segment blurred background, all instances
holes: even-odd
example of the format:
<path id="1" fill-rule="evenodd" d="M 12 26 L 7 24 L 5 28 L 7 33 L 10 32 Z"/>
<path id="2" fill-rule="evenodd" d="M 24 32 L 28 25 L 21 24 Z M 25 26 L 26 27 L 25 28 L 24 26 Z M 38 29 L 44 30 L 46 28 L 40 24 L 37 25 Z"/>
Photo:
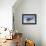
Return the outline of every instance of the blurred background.
<path id="1" fill-rule="evenodd" d="M 23 33 L 23 36 L 24 38 L 31 39 L 35 41 L 35 43 L 37 46 L 46 46 L 46 0 L 0 0 L 0 27 L 7 27 L 7 28 L 12 29 L 14 26 L 15 30 L 14 30 L 15 31 L 15 30 L 18 30 L 18 32 L 20 32 Z M 37 14 L 37 24 L 36 25 L 24 25 L 22 24 L 22 14 Z M 13 15 L 14 15 L 14 24 L 13 24 L 13 21 L 12 21 L 13 20 Z M 15 25 L 13 26 L 13 25 Z"/>

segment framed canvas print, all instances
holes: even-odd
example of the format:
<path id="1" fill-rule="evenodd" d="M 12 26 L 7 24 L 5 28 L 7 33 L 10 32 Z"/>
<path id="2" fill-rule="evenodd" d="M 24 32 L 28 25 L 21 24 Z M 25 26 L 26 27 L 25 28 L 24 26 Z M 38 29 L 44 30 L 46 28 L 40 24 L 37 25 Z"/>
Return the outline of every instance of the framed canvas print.
<path id="1" fill-rule="evenodd" d="M 22 24 L 36 24 L 36 19 L 37 21 L 36 17 L 36 14 L 22 14 Z"/>

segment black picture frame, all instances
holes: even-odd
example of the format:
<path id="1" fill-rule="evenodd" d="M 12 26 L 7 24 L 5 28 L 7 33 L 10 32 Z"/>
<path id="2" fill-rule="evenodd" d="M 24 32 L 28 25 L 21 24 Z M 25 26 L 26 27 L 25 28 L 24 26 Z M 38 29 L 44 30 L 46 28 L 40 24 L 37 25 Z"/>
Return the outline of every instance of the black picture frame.
<path id="1" fill-rule="evenodd" d="M 22 24 L 36 24 L 37 22 L 37 15 L 35 14 L 22 14 Z"/>

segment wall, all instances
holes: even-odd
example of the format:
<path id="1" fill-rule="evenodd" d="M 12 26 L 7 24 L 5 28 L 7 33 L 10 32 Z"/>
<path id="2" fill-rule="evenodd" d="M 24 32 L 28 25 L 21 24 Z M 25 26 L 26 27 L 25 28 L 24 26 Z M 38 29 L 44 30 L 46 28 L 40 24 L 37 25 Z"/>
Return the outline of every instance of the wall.
<path id="1" fill-rule="evenodd" d="M 12 29 L 12 8 L 13 4 L 17 1 L 15 0 L 0 0 L 0 27 L 6 27 L 10 29 Z"/>
<path id="2" fill-rule="evenodd" d="M 40 0 L 22 0 L 22 2 L 18 4 L 18 6 L 16 2 L 16 5 L 13 6 L 14 19 L 15 21 L 14 21 L 14 24 L 15 24 L 15 30 L 18 30 L 18 32 L 22 32 L 23 33 L 23 36 L 25 38 L 33 40 L 35 42 L 36 46 L 41 46 L 41 1 Z M 24 25 L 22 24 L 22 14 L 37 14 L 37 24 L 36 25 Z M 17 6 L 16 5 L 17 5 Z"/>
<path id="3" fill-rule="evenodd" d="M 41 38 L 42 42 L 42 46 L 46 46 L 46 0 L 42 0 L 41 3 L 41 37 L 42 39 Z"/>

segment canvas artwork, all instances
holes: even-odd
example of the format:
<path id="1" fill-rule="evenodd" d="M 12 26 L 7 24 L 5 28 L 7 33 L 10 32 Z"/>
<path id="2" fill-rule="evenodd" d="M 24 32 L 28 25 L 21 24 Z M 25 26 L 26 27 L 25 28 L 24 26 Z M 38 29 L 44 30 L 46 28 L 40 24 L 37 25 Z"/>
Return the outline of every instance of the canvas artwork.
<path id="1" fill-rule="evenodd" d="M 22 14 L 22 24 L 36 24 L 36 14 Z"/>

